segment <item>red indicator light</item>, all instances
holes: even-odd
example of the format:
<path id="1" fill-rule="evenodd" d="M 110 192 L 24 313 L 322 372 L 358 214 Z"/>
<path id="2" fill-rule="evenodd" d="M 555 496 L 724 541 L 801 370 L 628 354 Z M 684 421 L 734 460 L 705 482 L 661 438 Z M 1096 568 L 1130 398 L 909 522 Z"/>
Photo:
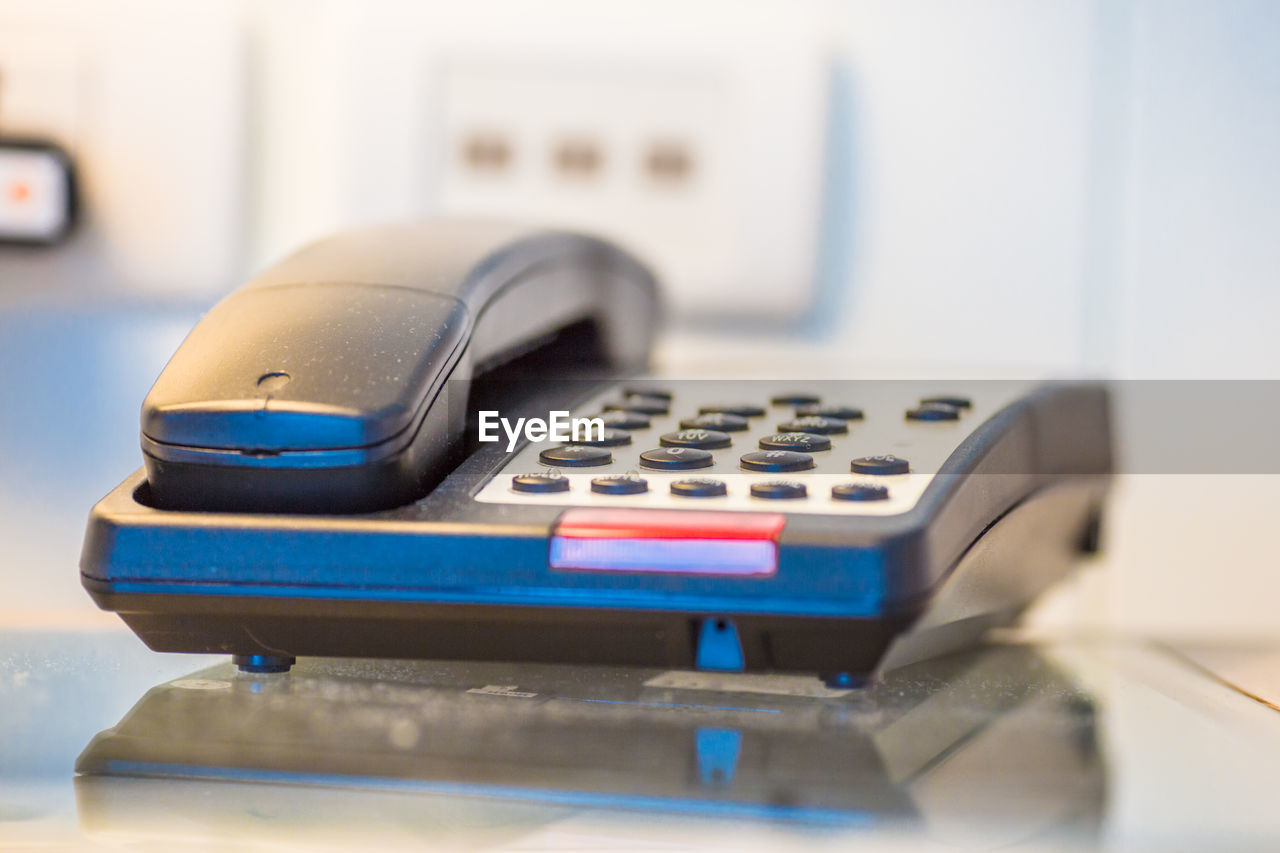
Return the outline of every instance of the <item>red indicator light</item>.
<path id="1" fill-rule="evenodd" d="M 551 542 L 550 563 L 552 568 L 588 571 L 693 574 L 719 576 L 771 576 L 777 572 L 777 539 L 785 525 L 785 516 L 775 513 L 742 513 L 621 509 L 576 509 L 567 511 L 558 522 Z"/>
<path id="2" fill-rule="evenodd" d="M 617 538 L 762 539 L 775 541 L 785 525 L 785 517 L 779 513 L 753 513 L 628 509 L 571 509 L 562 515 L 556 526 L 556 535 L 579 538 Z"/>

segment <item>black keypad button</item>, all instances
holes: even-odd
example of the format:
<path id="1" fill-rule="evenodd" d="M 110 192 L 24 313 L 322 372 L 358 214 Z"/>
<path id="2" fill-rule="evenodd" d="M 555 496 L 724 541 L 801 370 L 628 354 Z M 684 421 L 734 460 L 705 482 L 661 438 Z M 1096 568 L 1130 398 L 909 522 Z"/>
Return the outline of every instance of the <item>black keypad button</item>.
<path id="1" fill-rule="evenodd" d="M 864 457 L 852 460 L 851 469 L 853 473 L 881 476 L 905 474 L 909 472 L 909 464 L 908 460 L 889 454 Z"/>
<path id="2" fill-rule="evenodd" d="M 922 405 L 937 404 L 952 406 L 957 408 L 966 409 L 972 408 L 972 402 L 970 398 L 960 396 L 943 395 L 923 398 L 919 401 Z"/>
<path id="3" fill-rule="evenodd" d="M 680 429 L 708 429 L 723 432 L 734 432 L 748 430 L 748 422 L 746 418 L 732 414 L 722 413 L 705 413 L 695 417 L 683 419 L 679 423 Z"/>
<path id="4" fill-rule="evenodd" d="M 787 406 L 794 406 L 818 404 L 821 400 L 819 396 L 809 393 L 794 392 L 776 395 L 771 398 L 772 405 Z"/>
<path id="5" fill-rule="evenodd" d="M 543 464 L 552 466 L 575 467 L 590 467 L 610 464 L 612 460 L 612 453 L 605 448 L 582 445 L 565 445 L 546 449 L 539 454 L 539 461 Z"/>
<path id="6" fill-rule="evenodd" d="M 646 451 L 640 455 L 640 463 L 643 467 L 659 470 L 683 470 L 710 467 L 713 463 L 713 456 L 709 451 L 688 447 L 667 447 Z"/>
<path id="7" fill-rule="evenodd" d="M 886 500 L 890 497 L 888 488 L 882 485 L 857 483 L 847 483 L 834 486 L 831 493 L 833 499 L 848 501 L 873 501 Z"/>
<path id="8" fill-rule="evenodd" d="M 825 451 L 831 449 L 831 440 L 825 436 L 810 433 L 794 432 L 782 432 L 762 437 L 759 441 L 759 447 L 763 450 L 791 450 L 805 452 L 812 452 Z"/>
<path id="9" fill-rule="evenodd" d="M 918 421 L 954 421 L 959 419 L 961 410 L 953 406 L 939 403 L 931 403 L 907 410 L 905 416 L 907 420 Z"/>
<path id="10" fill-rule="evenodd" d="M 782 432 L 801 432 L 824 435 L 848 433 L 848 424 L 840 419 L 817 416 L 805 416 L 782 423 L 778 425 L 778 430 Z"/>
<path id="11" fill-rule="evenodd" d="M 570 483 L 568 479 L 557 472 L 541 472 L 517 475 L 512 478 L 512 489 L 518 492 L 529 493 L 552 493 L 569 491 Z"/>
<path id="12" fill-rule="evenodd" d="M 642 478 L 631 476 L 620 475 L 595 478 L 591 480 L 591 492 L 609 495 L 627 495 L 643 493 L 648 490 L 648 482 Z"/>
<path id="13" fill-rule="evenodd" d="M 687 429 L 677 432 L 667 433 L 661 436 L 659 442 L 663 447 L 688 447 L 707 450 L 729 447 L 732 442 L 729 434 L 720 431 L 701 429 Z"/>
<path id="14" fill-rule="evenodd" d="M 606 411 L 622 411 L 633 412 L 645 415 L 666 415 L 669 411 L 669 402 L 663 399 L 651 397 L 630 396 L 619 402 L 608 403 L 604 407 Z"/>
<path id="15" fill-rule="evenodd" d="M 642 414 L 628 411 L 607 411 L 599 415 L 593 416 L 602 419 L 607 428 L 626 430 L 646 429 L 650 427 L 650 419 Z"/>
<path id="16" fill-rule="evenodd" d="M 854 407 L 835 405 L 808 404 L 796 407 L 796 413 L 797 417 L 815 416 L 838 419 L 846 421 L 851 420 L 862 420 L 865 416 L 863 410 Z"/>
<path id="17" fill-rule="evenodd" d="M 686 497 L 715 497 L 727 495 L 727 487 L 723 481 L 709 478 L 690 478 L 677 481 L 671 483 L 670 488 L 671 494 Z"/>
<path id="18" fill-rule="evenodd" d="M 804 484 L 791 481 L 767 481 L 752 484 L 750 488 L 751 497 L 767 499 L 798 499 L 807 497 L 807 489 Z"/>
<path id="19" fill-rule="evenodd" d="M 737 403 L 739 404 L 714 404 L 701 406 L 698 410 L 700 414 L 717 413 L 724 413 L 748 418 L 761 416 L 765 415 L 765 409 L 757 405 Z"/>
<path id="20" fill-rule="evenodd" d="M 567 444 L 601 447 L 610 447 L 626 445 L 631 443 L 632 439 L 630 434 L 623 430 L 606 428 L 600 438 L 595 438 L 596 431 L 592 429 L 585 430 L 585 436 L 578 440 L 570 440 Z"/>
<path id="21" fill-rule="evenodd" d="M 812 457 L 806 453 L 784 450 L 763 450 L 749 453 L 742 456 L 740 462 L 743 468 L 750 471 L 767 472 L 788 472 L 806 470 L 815 467 Z"/>
<path id="22" fill-rule="evenodd" d="M 629 385 L 623 388 L 623 393 L 628 397 L 633 397 L 656 398 L 670 402 L 673 397 L 672 391 L 662 388 L 638 385 Z"/>

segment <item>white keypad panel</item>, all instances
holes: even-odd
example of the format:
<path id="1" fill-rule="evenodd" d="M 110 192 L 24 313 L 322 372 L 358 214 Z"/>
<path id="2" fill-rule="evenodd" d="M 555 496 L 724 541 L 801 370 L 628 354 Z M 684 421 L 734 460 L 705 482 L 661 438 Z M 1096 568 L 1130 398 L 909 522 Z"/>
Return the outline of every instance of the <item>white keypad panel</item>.
<path id="1" fill-rule="evenodd" d="M 620 383 L 572 412 L 573 418 L 601 415 L 607 406 L 633 399 L 625 389 L 657 389 L 671 394 L 668 414 L 649 414 L 649 427 L 629 430 L 630 444 L 606 448 L 613 456 L 609 464 L 586 467 L 551 466 L 540 462 L 541 451 L 561 446 L 561 442 L 536 441 L 513 453 L 509 461 L 474 497 L 486 503 L 598 507 L 628 507 L 797 513 L 844 516 L 890 516 L 912 509 L 948 457 L 985 420 L 1033 387 L 1032 383 L 997 382 L 939 383 L 867 381 L 770 382 L 648 379 Z M 775 473 L 744 470 L 740 457 L 760 450 L 759 439 L 779 432 L 778 425 L 796 419 L 796 405 L 770 402 L 777 396 L 805 394 L 820 398 L 820 405 L 859 408 L 865 417 L 846 420 L 848 433 L 829 434 L 831 449 L 810 453 L 815 466 L 807 470 Z M 680 431 L 679 421 L 698 416 L 700 406 L 750 404 L 764 408 L 765 414 L 748 418 L 748 429 L 729 433 L 732 446 L 711 450 L 712 465 L 689 470 L 654 470 L 641 464 L 641 453 L 660 448 L 660 436 Z M 959 397 L 972 402 L 953 420 L 910 420 L 905 413 L 930 397 Z M 909 462 L 909 473 L 889 475 L 852 474 L 852 460 L 883 455 L 897 456 Z M 515 475 L 556 473 L 570 483 L 567 491 L 522 492 L 512 488 Z M 637 494 L 602 494 L 591 491 L 593 478 L 631 476 L 647 480 L 648 490 Z M 692 478 L 723 481 L 727 494 L 713 497 L 690 497 L 671 494 L 671 483 Z M 832 498 L 832 487 L 854 483 L 883 486 L 888 489 L 888 499 L 855 501 Z M 777 481 L 800 483 L 806 487 L 806 497 L 778 499 L 752 496 L 751 485 Z"/>

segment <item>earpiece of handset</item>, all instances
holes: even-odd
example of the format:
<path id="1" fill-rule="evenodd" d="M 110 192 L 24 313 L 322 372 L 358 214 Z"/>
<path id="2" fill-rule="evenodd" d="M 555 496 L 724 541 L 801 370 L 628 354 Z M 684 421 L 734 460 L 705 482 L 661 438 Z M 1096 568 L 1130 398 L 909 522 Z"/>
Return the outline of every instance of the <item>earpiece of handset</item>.
<path id="1" fill-rule="evenodd" d="M 646 267 L 620 249 L 591 236 L 479 222 L 440 221 L 349 232 L 312 244 L 264 272 L 214 306 L 185 339 L 149 392 L 142 409 L 142 445 L 148 478 L 148 501 L 161 508 L 223 511 L 353 513 L 392 507 L 414 500 L 445 474 L 466 416 L 465 390 L 474 366 L 500 360 L 562 329 L 589 323 L 603 360 L 620 369 L 645 363 L 657 321 L 656 286 Z"/>

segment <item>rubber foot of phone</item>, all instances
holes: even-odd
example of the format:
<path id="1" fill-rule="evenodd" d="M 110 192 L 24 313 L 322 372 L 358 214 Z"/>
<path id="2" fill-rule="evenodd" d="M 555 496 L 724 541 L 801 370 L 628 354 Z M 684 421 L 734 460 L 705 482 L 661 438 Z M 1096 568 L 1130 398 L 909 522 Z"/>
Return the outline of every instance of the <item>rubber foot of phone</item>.
<path id="1" fill-rule="evenodd" d="M 232 660 L 241 672 L 254 673 L 287 673 L 296 662 L 296 658 L 289 656 L 261 655 L 254 654 L 252 655 L 235 655 Z"/>
<path id="2" fill-rule="evenodd" d="M 869 682 L 869 677 L 847 672 L 826 673 L 818 675 L 820 679 L 829 689 L 857 689 L 866 686 Z"/>

